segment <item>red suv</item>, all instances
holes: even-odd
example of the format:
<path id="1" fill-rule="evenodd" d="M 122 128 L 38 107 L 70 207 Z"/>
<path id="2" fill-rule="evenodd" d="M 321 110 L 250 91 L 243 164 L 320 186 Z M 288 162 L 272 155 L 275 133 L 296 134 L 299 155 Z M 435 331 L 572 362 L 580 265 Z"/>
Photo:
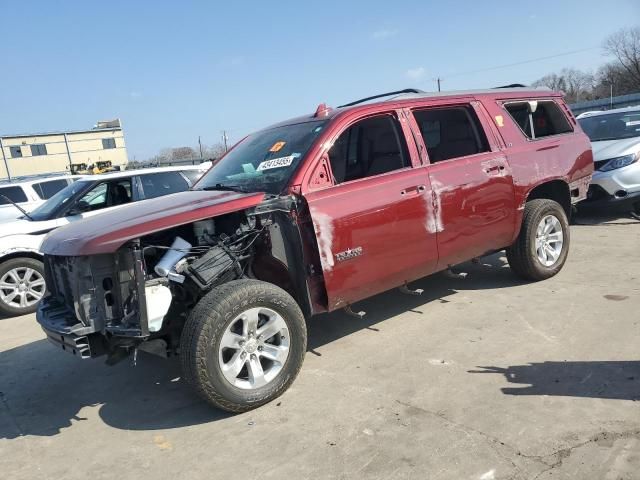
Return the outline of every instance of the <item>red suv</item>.
<path id="1" fill-rule="evenodd" d="M 518 276 L 537 281 L 556 275 L 566 261 L 569 247 L 568 219 L 573 204 L 585 198 L 593 168 L 591 146 L 558 92 L 537 89 L 509 88 L 484 91 L 432 94 L 408 90 L 372 97 L 333 109 L 322 104 L 311 114 L 266 128 L 241 140 L 189 191 L 154 199 L 75 223 L 50 233 L 43 246 L 49 291 L 36 316 L 51 341 L 83 359 L 106 354 L 110 364 L 136 351 L 180 353 L 186 379 L 212 405 L 234 412 L 246 411 L 276 398 L 290 386 L 301 367 L 306 348 L 306 318 L 318 313 L 346 308 L 367 297 L 398 286 L 408 292 L 407 283 L 484 254 L 506 249 L 509 265 Z"/>

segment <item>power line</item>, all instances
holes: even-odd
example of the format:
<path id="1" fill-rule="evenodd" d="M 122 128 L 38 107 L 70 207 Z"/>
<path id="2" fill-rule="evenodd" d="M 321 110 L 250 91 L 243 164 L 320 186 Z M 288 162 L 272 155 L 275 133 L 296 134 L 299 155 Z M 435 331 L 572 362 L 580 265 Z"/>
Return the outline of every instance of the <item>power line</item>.
<path id="1" fill-rule="evenodd" d="M 592 47 L 564 52 L 552 55 L 506 64 L 469 71 L 463 72 L 453 73 L 449 75 L 442 76 L 437 79 L 441 81 L 445 79 L 466 75 L 485 72 L 505 68 L 527 64 L 549 59 L 561 57 L 592 50 L 598 49 L 601 47 L 595 46 Z"/>

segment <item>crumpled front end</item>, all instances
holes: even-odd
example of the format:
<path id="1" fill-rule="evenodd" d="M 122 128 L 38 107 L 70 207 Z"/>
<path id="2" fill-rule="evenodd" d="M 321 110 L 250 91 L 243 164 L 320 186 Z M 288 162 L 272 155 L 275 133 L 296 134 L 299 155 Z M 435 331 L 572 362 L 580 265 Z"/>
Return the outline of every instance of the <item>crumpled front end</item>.
<path id="1" fill-rule="evenodd" d="M 136 338 L 140 339 L 148 335 L 144 308 L 139 308 L 140 303 L 144 304 L 144 279 L 140 267 L 136 268 L 136 253 L 134 248 L 124 248 L 113 254 L 86 256 L 45 256 L 45 279 L 50 293 L 40 304 L 36 317 L 50 341 L 73 354 L 83 358 L 91 358 L 107 353 L 116 345 L 126 343 Z"/>

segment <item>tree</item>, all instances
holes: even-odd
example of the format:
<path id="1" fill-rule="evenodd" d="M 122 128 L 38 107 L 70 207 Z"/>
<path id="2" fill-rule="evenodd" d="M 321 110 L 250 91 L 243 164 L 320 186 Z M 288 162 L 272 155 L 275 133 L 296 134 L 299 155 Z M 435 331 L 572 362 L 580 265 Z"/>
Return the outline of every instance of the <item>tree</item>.
<path id="1" fill-rule="evenodd" d="M 640 27 L 632 27 L 630 28 L 624 28 L 612 34 L 604 41 L 603 48 L 606 53 L 616 58 L 619 67 L 623 70 L 616 73 L 619 75 L 624 72 L 623 78 L 625 84 L 629 84 L 633 90 L 640 90 Z"/>
<path id="2" fill-rule="evenodd" d="M 563 91 L 568 102 L 572 103 L 589 98 L 593 89 L 594 78 L 592 74 L 571 68 L 566 68 L 561 70 L 559 74 L 554 73 L 546 75 L 531 84 L 537 87 L 542 86 L 547 87 L 555 91 Z"/>

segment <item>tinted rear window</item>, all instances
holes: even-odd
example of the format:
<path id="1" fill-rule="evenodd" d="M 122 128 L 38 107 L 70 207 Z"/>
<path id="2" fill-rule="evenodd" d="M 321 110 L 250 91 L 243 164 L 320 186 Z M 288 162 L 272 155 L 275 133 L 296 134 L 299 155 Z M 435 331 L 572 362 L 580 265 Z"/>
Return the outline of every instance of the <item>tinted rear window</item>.
<path id="1" fill-rule="evenodd" d="M 141 179 L 144 195 L 146 199 L 155 198 L 157 197 L 187 190 L 190 187 L 185 178 L 181 176 L 179 172 L 164 172 L 141 175 L 140 179 Z"/>
<path id="2" fill-rule="evenodd" d="M 0 205 L 12 204 L 6 198 L 16 203 L 27 202 L 28 200 L 26 195 L 21 187 L 15 186 L 7 187 L 0 188 Z"/>
<path id="3" fill-rule="evenodd" d="M 68 184 L 67 180 L 61 179 L 57 180 L 54 180 L 33 184 L 33 188 L 41 199 L 49 199 L 59 191 L 66 187 Z"/>

